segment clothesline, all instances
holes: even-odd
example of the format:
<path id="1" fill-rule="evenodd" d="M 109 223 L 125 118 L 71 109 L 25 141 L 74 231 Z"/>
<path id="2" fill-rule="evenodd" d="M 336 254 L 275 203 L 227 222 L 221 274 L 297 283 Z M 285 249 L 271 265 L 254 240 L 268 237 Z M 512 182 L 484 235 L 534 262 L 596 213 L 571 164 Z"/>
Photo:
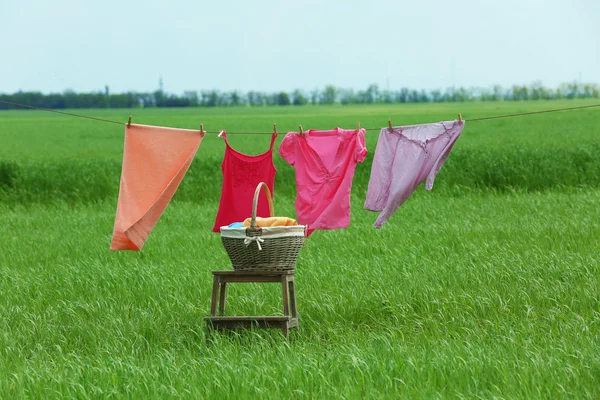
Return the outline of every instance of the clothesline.
<path id="1" fill-rule="evenodd" d="M 150 233 L 172 198 L 189 168 L 204 137 L 195 130 L 133 124 L 124 130 L 123 160 L 111 250 L 141 250 Z M 364 129 L 338 129 L 337 134 L 332 135 L 330 130 L 311 130 L 314 140 L 305 140 L 294 132 L 288 132 L 280 143 L 277 152 L 285 162 L 294 168 L 297 194 L 295 200 L 296 220 L 301 227 L 300 233 L 308 237 L 316 230 L 344 229 L 350 226 L 351 188 L 357 166 L 365 161 L 368 154 Z M 373 156 L 364 209 L 379 214 L 373 226 L 380 229 L 410 196 L 421 183 L 425 183 L 425 189 L 429 191 L 465 126 L 460 121 L 444 121 L 403 127 L 391 135 L 380 135 Z M 224 233 L 223 229 L 242 224 L 251 216 L 276 217 L 269 197 L 261 199 L 256 189 L 266 186 L 274 194 L 276 170 L 273 158 L 276 136 L 271 134 L 269 151 L 258 155 L 246 155 L 226 145 L 220 167 L 223 179 L 218 209 L 212 231 Z M 268 242 L 254 244 L 244 229 L 240 229 L 245 246 L 256 246 L 256 251 L 265 251 Z M 227 134 L 223 131 L 223 138 L 227 141 Z"/>
<path id="2" fill-rule="evenodd" d="M 536 111 L 521 113 L 482 117 L 470 119 L 464 117 L 464 120 L 469 122 L 493 119 L 514 117 L 521 116 L 545 113 L 564 111 L 597 107 L 600 107 L 600 104 L 595 104 L 593 105 L 582 106 Z M 76 117 L 83 118 L 116 124 L 123 125 L 127 123 L 78 114 L 65 112 L 51 109 L 37 107 L 0 100 L 0 103 L 21 107 L 50 112 Z M 227 131 L 227 134 L 267 134 L 271 135 L 275 132 L 246 132 L 242 131 L 238 132 L 233 132 Z M 368 131 L 378 131 L 382 129 L 382 127 L 375 128 L 362 128 Z M 220 134 L 222 131 L 203 131 L 204 133 L 211 134 Z"/>

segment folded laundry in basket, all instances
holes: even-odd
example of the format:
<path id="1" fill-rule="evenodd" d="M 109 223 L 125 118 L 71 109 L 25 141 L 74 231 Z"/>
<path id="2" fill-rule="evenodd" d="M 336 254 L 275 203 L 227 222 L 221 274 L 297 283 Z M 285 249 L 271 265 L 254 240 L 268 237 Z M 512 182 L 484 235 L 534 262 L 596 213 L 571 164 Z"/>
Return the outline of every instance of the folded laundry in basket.
<path id="1" fill-rule="evenodd" d="M 229 228 L 239 228 L 243 227 L 243 223 L 241 222 L 234 222 L 227 226 Z"/>
<path id="2" fill-rule="evenodd" d="M 264 218 L 260 217 L 256 217 L 256 221 L 257 227 L 263 227 L 286 226 L 297 226 L 298 224 L 296 220 L 286 217 L 270 217 Z M 243 227 L 249 227 L 251 223 L 251 218 L 247 218 L 243 223 Z"/>

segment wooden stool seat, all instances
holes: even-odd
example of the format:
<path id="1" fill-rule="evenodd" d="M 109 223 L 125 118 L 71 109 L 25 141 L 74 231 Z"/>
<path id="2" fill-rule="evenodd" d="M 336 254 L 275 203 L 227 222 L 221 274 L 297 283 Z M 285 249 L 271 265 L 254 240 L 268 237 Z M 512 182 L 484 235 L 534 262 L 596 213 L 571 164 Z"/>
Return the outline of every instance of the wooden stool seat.
<path id="1" fill-rule="evenodd" d="M 288 337 L 290 328 L 298 329 L 298 324 L 294 280 L 294 270 L 276 271 L 243 271 L 227 270 L 225 271 L 213 271 L 213 288 L 211 302 L 211 315 L 204 318 L 208 327 L 217 330 L 255 327 L 264 328 L 275 328 L 282 329 L 284 336 Z M 235 283 L 241 283 L 281 283 L 282 287 L 283 309 L 284 316 L 224 316 L 225 308 L 227 283 Z M 219 316 L 217 316 L 217 301 L 219 306 Z"/>

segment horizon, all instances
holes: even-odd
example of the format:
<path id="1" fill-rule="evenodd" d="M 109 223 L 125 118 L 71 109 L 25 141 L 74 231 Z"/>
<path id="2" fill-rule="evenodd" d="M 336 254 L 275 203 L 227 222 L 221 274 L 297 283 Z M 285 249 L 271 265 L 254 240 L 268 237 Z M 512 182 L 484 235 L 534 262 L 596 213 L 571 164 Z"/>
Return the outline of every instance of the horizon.
<path id="1" fill-rule="evenodd" d="M 442 93 L 454 90 L 464 90 L 468 91 L 491 90 L 498 87 L 504 91 L 509 91 L 516 87 L 525 87 L 526 88 L 539 87 L 546 90 L 553 91 L 565 86 L 574 84 L 580 86 L 587 85 L 591 85 L 598 89 L 600 83 L 594 82 L 584 82 L 576 80 L 565 80 L 554 86 L 546 86 L 540 81 L 534 81 L 527 84 L 519 84 L 479 86 L 454 86 L 431 88 L 423 88 L 404 86 L 405 87 L 382 88 L 374 83 L 370 84 L 363 88 L 351 88 L 339 87 L 328 84 L 310 89 L 296 88 L 288 91 L 275 89 L 271 91 L 267 91 L 252 89 L 246 91 L 238 90 L 223 90 L 215 88 L 186 89 L 179 93 L 170 92 L 165 90 L 160 91 L 160 87 L 147 91 L 137 91 L 115 92 L 110 89 L 110 85 L 105 85 L 105 87 L 100 89 L 93 89 L 89 91 L 78 91 L 68 88 L 61 90 L 49 92 L 45 92 L 40 90 L 19 90 L 11 93 L 0 91 L 0 95 L 7 95 L 9 96 L 23 93 L 38 93 L 45 96 L 54 95 L 62 95 L 70 93 L 79 94 L 106 94 L 107 87 L 109 95 L 132 94 L 140 94 L 161 92 L 166 95 L 185 96 L 186 93 L 196 92 L 198 94 L 203 93 L 214 92 L 222 94 L 237 92 L 242 95 L 254 92 L 265 94 L 271 94 L 284 93 L 291 94 L 299 90 L 304 95 L 309 95 L 314 91 L 322 91 L 329 87 L 333 87 L 338 91 L 351 91 L 355 93 L 365 90 L 374 85 L 376 85 L 379 91 L 399 92 L 405 90 L 430 93 L 437 90 L 441 91 Z"/>

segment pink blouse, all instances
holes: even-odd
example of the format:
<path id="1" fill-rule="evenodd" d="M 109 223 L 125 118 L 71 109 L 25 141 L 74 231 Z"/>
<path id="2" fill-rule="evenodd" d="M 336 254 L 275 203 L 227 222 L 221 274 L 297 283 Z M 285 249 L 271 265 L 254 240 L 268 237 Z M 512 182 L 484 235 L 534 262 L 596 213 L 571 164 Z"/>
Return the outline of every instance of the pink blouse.
<path id="1" fill-rule="evenodd" d="M 304 132 L 304 137 L 295 132 L 288 133 L 280 145 L 279 152 L 283 159 L 295 168 L 297 193 L 295 204 L 298 222 L 302 225 L 307 225 L 307 236 L 317 229 L 326 230 L 345 228 L 349 226 L 350 218 L 350 193 L 356 164 L 364 160 L 367 153 L 365 142 L 365 130 L 347 130 L 336 128 L 332 130 L 323 131 L 311 130 Z"/>

